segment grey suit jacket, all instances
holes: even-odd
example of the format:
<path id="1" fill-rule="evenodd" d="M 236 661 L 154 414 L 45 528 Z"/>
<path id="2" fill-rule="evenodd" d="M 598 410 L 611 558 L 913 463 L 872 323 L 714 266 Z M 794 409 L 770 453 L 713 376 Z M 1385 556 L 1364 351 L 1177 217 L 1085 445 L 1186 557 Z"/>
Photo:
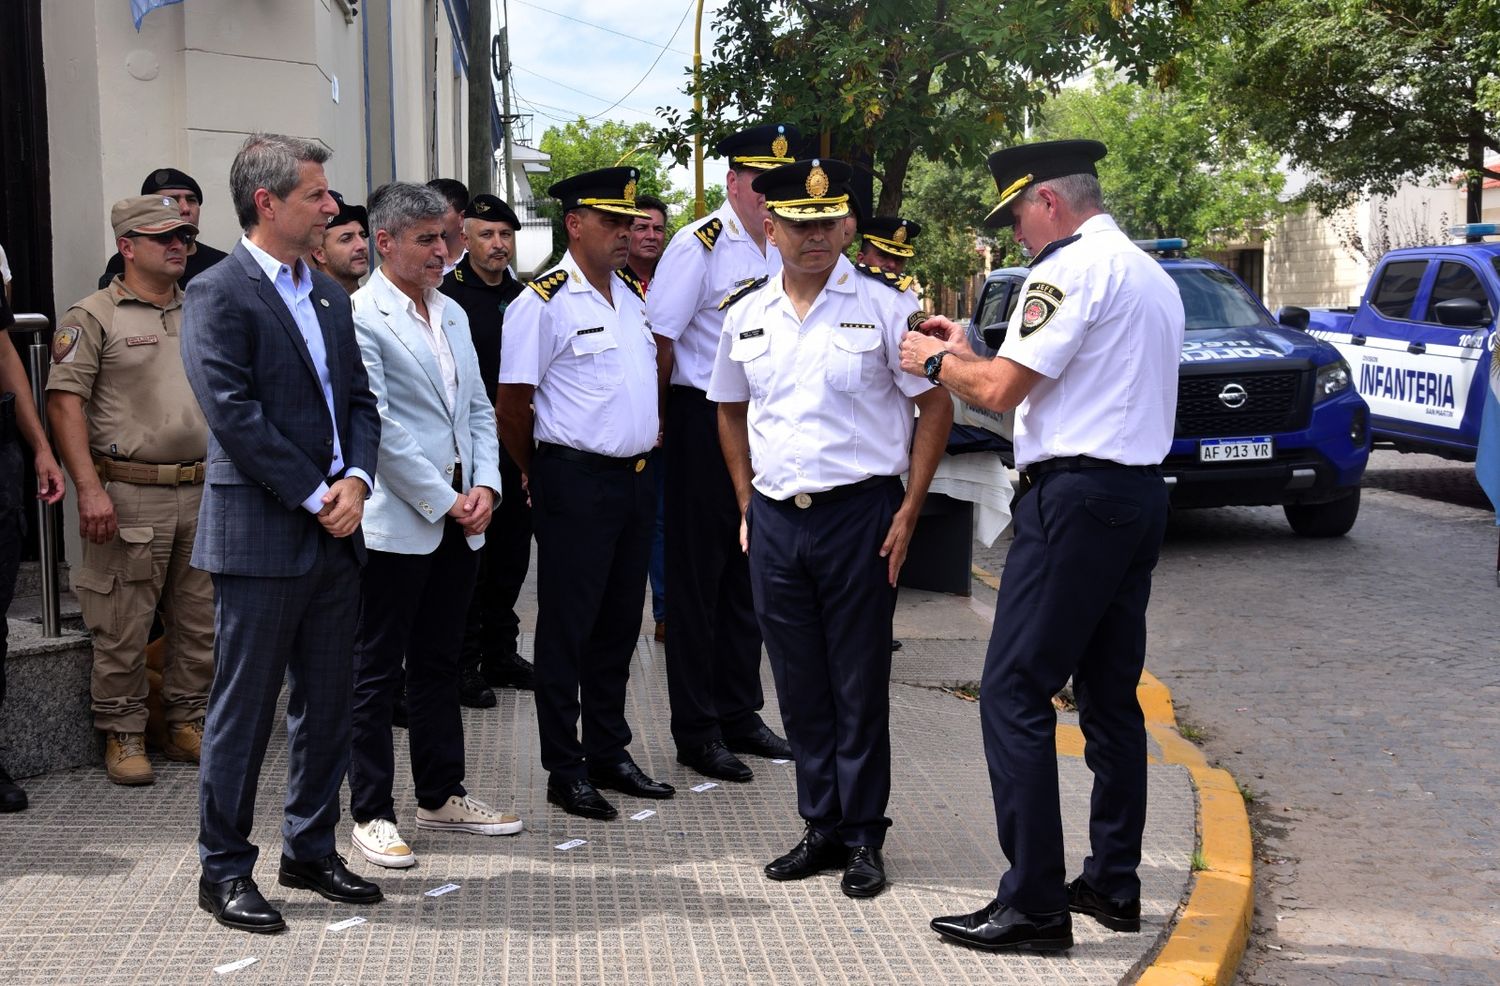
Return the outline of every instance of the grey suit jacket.
<path id="1" fill-rule="evenodd" d="M 185 299 L 181 345 L 187 377 L 210 427 L 206 480 L 192 562 L 200 570 L 231 575 L 282 577 L 304 574 L 313 566 L 323 527 L 301 504 L 329 476 L 336 426 L 345 465 L 375 476 L 380 432 L 379 417 L 355 338 L 348 296 L 333 279 L 313 271 L 312 302 L 322 330 L 333 397 L 334 418 L 332 422 L 310 354 L 289 309 L 242 242 L 223 261 L 194 278 Z M 364 545 L 360 530 L 351 535 L 357 558 L 364 563 Z"/>

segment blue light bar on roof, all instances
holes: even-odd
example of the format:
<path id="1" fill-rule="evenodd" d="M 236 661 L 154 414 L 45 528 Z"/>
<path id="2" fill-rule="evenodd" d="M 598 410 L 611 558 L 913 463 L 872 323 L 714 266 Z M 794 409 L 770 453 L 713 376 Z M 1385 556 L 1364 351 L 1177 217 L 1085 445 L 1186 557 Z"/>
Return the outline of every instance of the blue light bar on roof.
<path id="1" fill-rule="evenodd" d="M 1133 241 L 1134 245 L 1148 253 L 1157 253 L 1179 251 L 1185 250 L 1187 243 L 1184 238 L 1163 238 L 1161 239 L 1139 239 Z"/>
<path id="2" fill-rule="evenodd" d="M 1500 235 L 1500 224 L 1494 223 L 1472 223 L 1449 226 L 1449 236 L 1455 237 L 1484 236 Z"/>

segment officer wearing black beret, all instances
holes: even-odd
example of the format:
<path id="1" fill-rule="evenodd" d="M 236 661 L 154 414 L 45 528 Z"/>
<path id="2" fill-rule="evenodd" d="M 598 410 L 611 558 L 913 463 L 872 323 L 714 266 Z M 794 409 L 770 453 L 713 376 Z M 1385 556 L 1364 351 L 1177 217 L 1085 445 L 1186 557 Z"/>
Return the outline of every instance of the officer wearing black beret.
<path id="1" fill-rule="evenodd" d="M 913 220 L 893 216 L 876 216 L 859 223 L 858 229 L 861 239 L 861 244 L 856 261 L 898 275 L 904 273 L 907 263 L 915 254 L 913 242 L 921 232 L 921 225 Z"/>
<path id="2" fill-rule="evenodd" d="M 481 553 L 480 571 L 469 610 L 461 661 L 460 702 L 468 707 L 487 708 L 497 704 L 491 687 L 532 688 L 534 667 L 518 654 L 520 623 L 514 608 L 529 568 L 532 532 L 531 514 L 519 469 L 502 445 L 500 453 L 501 495 Z M 521 221 L 512 208 L 497 196 L 483 192 L 473 197 L 463 211 L 464 256 L 445 277 L 440 291 L 457 301 L 467 314 L 486 392 L 494 402 L 498 386 L 505 313 L 524 288 L 512 269 Z"/>
<path id="3" fill-rule="evenodd" d="M 179 208 L 181 217 L 196 229 L 201 229 L 200 217 L 202 194 L 199 184 L 189 175 L 175 168 L 165 167 L 151 171 L 141 185 L 141 195 L 160 195 L 174 200 Z M 190 245 L 185 269 L 177 284 L 184 289 L 194 276 L 223 259 L 227 254 L 202 242 L 195 237 Z M 98 281 L 98 288 L 104 289 L 115 276 L 124 273 L 124 260 L 117 251 L 107 263 L 105 272 Z"/>
<path id="4" fill-rule="evenodd" d="M 322 244 L 311 252 L 311 262 L 314 267 L 332 277 L 351 295 L 360 287 L 360 281 L 370 272 L 369 253 L 369 228 L 368 213 L 365 206 L 350 203 L 337 191 L 330 189 L 329 193 L 338 206 L 339 211 L 327 224 Z"/>
<path id="5" fill-rule="evenodd" d="M 1001 412 L 1016 408 L 1015 462 L 1032 483 L 1014 509 L 1014 531 L 981 684 L 983 734 L 1002 850 L 1010 863 L 992 903 L 974 913 L 934 918 L 932 929 L 952 940 L 985 950 L 1061 950 L 1073 944 L 1070 911 L 1090 915 L 1110 930 L 1137 931 L 1140 925 L 1138 869 L 1146 811 L 1146 734 L 1136 692 L 1146 652 L 1146 608 L 1167 514 L 1168 495 L 1159 467 L 1172 442 L 1185 314 L 1174 282 L 1153 259 L 1134 246 L 1104 210 L 1094 164 L 1106 153 L 1098 141 L 1070 139 L 999 150 L 988 159 L 1001 196 L 988 225 L 1009 227 L 1034 259 L 1000 351 L 990 360 L 970 350 L 963 330 L 945 318 L 931 319 L 902 341 L 902 369 L 940 383 L 962 401 Z M 1071 677 L 1094 784 L 1088 830 L 1091 851 L 1080 876 L 1066 883 L 1052 699 Z"/>

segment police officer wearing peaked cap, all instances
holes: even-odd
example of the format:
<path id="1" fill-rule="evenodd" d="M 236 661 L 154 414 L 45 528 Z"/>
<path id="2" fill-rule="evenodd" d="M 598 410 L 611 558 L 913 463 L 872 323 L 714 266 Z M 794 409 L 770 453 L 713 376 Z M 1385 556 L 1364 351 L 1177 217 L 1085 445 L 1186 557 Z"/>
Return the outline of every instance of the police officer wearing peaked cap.
<path id="1" fill-rule="evenodd" d="M 1009 227 L 1035 257 L 998 356 L 984 360 L 969 349 L 963 331 L 945 318 L 932 319 L 902 341 L 902 369 L 938 382 L 966 402 L 1003 412 L 1016 407 L 1015 461 L 1033 483 L 1014 511 L 1014 532 L 980 688 L 983 732 L 1002 850 L 1010 863 L 991 905 L 969 914 L 934 918 L 932 928 L 953 941 L 984 949 L 1056 950 L 1072 946 L 1070 911 L 1089 915 L 1113 931 L 1138 931 L 1141 843 L 1146 813 L 1146 734 L 1136 692 L 1146 652 L 1146 608 L 1167 514 L 1168 494 L 1158 469 L 1172 442 L 1185 314 L 1176 288 L 1157 263 L 1133 245 L 1103 208 L 1094 165 L 1106 152 L 1098 141 L 1070 139 L 999 150 L 988 160 L 1002 197 L 988 224 Z M 1067 884 L 1056 765 L 1054 696 L 1071 676 L 1094 783 L 1090 817 L 1090 852 L 1080 876 Z"/>
<path id="2" fill-rule="evenodd" d="M 889 686 L 895 587 L 916 520 L 951 425 L 952 405 L 945 393 L 900 372 L 899 340 L 918 309 L 907 279 L 851 264 L 843 254 L 850 168 L 838 161 L 810 159 L 770 171 L 754 180 L 772 216 L 764 224 L 784 263 L 780 274 L 750 283 L 730 295 L 708 397 L 718 403 L 723 450 L 744 518 L 740 541 L 747 551 L 754 602 L 796 762 L 798 810 L 807 827 L 796 847 L 764 867 L 770 880 L 800 880 L 827 869 L 844 869 L 841 890 L 850 897 L 873 897 L 887 886 L 882 851 L 890 819 L 885 815 L 890 792 Z"/>
<path id="3" fill-rule="evenodd" d="M 176 168 L 165 167 L 154 170 L 147 175 L 142 184 L 140 194 L 172 198 L 179 208 L 182 219 L 194 227 L 194 239 L 189 245 L 186 267 L 178 282 L 184 289 L 194 276 L 226 257 L 226 253 L 201 242 L 197 238 L 203 196 L 199 185 L 191 176 Z M 97 286 L 105 289 L 114 277 L 124 272 L 124 260 L 117 251 L 109 260 Z"/>
<path id="4" fill-rule="evenodd" d="M 585 173 L 553 184 L 547 193 L 561 202 L 569 247 L 558 266 L 535 280 L 507 310 L 500 368 L 499 422 L 505 447 L 529 484 L 537 545 L 538 616 L 535 638 L 535 692 L 542 764 L 549 773 L 547 799 L 572 814 L 605 821 L 617 817 L 617 810 L 597 790 L 601 787 L 645 798 L 670 798 L 675 790 L 646 776 L 626 749 L 632 737 L 624 712 L 630 664 L 639 636 L 656 506 L 653 450 L 658 434 L 656 353 L 639 288 L 619 274 L 627 259 L 631 218 L 646 215 L 634 205 L 637 169 L 620 167 Z"/>
<path id="5" fill-rule="evenodd" d="M 648 300 L 648 315 L 657 338 L 664 409 L 663 442 L 666 600 L 665 645 L 672 728 L 678 761 L 707 776 L 737 782 L 751 781 L 754 772 L 735 753 L 774 758 L 791 757 L 790 746 L 762 720 L 761 641 L 753 610 L 747 561 L 735 546 L 740 513 L 730 475 L 721 464 L 716 405 L 706 397 L 724 317 L 720 302 L 737 286 L 778 272 L 780 253 L 766 245 L 764 197 L 752 187 L 754 179 L 769 169 L 792 163 L 791 151 L 801 137 L 794 126 L 776 123 L 741 130 L 719 140 L 715 151 L 728 162 L 725 203 L 710 215 L 682 229 L 667 246 L 658 265 Z"/>
<path id="6" fill-rule="evenodd" d="M 858 229 L 861 239 L 861 244 L 856 261 L 898 275 L 904 273 L 908 261 L 915 255 L 914 242 L 923 227 L 913 220 L 892 216 L 876 216 L 859 222 Z"/>

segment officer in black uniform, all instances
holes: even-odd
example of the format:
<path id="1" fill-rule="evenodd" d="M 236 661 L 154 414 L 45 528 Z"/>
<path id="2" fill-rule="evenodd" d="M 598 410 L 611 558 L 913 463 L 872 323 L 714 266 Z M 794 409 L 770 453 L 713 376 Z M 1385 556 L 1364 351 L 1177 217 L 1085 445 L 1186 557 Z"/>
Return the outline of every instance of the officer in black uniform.
<path id="1" fill-rule="evenodd" d="M 480 570 L 468 616 L 461 661 L 460 702 L 469 707 L 486 708 L 496 705 L 491 687 L 532 688 L 533 667 L 518 654 L 519 620 L 514 608 L 529 568 L 532 530 L 530 510 L 521 481 L 521 472 L 502 445 L 500 452 L 501 494 L 481 553 Z M 521 222 L 508 204 L 492 194 L 478 194 L 464 209 L 463 236 L 467 252 L 441 284 L 441 292 L 454 300 L 466 311 L 486 393 L 495 401 L 500 369 L 502 328 L 506 309 L 524 288 L 510 267 Z"/>
<path id="2" fill-rule="evenodd" d="M 202 196 L 200 185 L 190 176 L 175 168 L 166 167 L 153 170 L 142 182 L 141 195 L 159 195 L 176 201 L 183 219 L 197 228 L 201 228 L 200 219 Z M 226 257 L 226 253 L 203 243 L 195 237 L 190 247 L 184 272 L 178 280 L 178 285 L 185 289 L 193 277 Z M 104 273 L 98 281 L 98 289 L 106 288 L 115 276 L 124 272 L 124 260 L 117 251 L 108 262 Z"/>

